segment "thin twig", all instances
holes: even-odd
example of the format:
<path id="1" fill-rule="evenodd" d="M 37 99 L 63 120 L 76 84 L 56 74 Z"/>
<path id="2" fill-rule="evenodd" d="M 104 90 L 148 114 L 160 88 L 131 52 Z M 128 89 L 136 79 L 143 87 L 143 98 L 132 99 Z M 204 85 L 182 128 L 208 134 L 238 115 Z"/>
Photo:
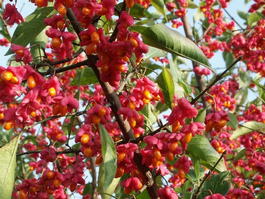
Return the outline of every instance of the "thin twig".
<path id="1" fill-rule="evenodd" d="M 111 36 L 110 37 L 109 41 L 111 42 L 115 41 L 116 37 L 117 37 L 118 31 L 119 22 L 118 21 L 113 32 Z M 121 13 L 121 12 L 125 10 L 126 9 L 126 5 L 124 1 L 122 7 L 120 14 L 119 12 L 119 18 Z"/>
<path id="2" fill-rule="evenodd" d="M 245 126 L 241 124 L 238 125 L 244 128 L 247 128 L 248 129 L 259 133 L 264 134 L 265 132 L 262 132 L 258 130 Z"/>
<path id="3" fill-rule="evenodd" d="M 236 23 L 239 27 L 239 28 L 243 29 L 243 28 L 239 23 L 239 21 L 238 23 L 236 19 L 235 21 L 235 18 L 226 10 L 227 9 L 222 7 L 220 2 L 219 0 L 217 1 L 220 6 L 230 18 L 230 19 Z"/>
<path id="4" fill-rule="evenodd" d="M 95 158 L 89 158 L 91 170 L 92 184 L 92 192 L 91 196 L 92 194 L 92 199 L 96 199 L 96 191 L 97 185 L 97 181 L 96 177 L 97 178 L 96 174 L 95 163 Z"/>
<path id="5" fill-rule="evenodd" d="M 36 68 L 42 67 L 45 66 L 53 66 L 66 63 L 69 62 L 77 57 L 83 52 L 83 48 L 80 48 L 77 52 L 73 54 L 73 56 L 62 60 L 56 61 L 53 62 L 49 60 L 44 60 L 46 61 L 37 64 L 33 64 L 33 67 Z"/>
<path id="6" fill-rule="evenodd" d="M 209 32 L 213 26 L 212 22 L 204 32 L 200 39 L 197 41 L 195 42 L 200 43 Z"/>
<path id="7" fill-rule="evenodd" d="M 225 153 L 226 152 L 222 153 L 222 154 L 214 165 L 212 169 L 210 170 L 209 171 L 204 177 L 198 188 L 192 198 L 193 199 L 197 199 L 198 195 L 200 192 L 200 190 L 205 182 L 211 174 L 215 169 L 219 163 L 222 159 Z"/>
<path id="8" fill-rule="evenodd" d="M 191 104 L 195 104 L 205 93 L 221 79 L 222 79 L 222 78 L 229 70 L 233 68 L 233 66 L 241 60 L 241 57 L 237 58 L 228 68 L 227 66 L 227 69 L 220 74 L 215 77 L 214 81 L 211 82 L 200 94 L 191 101 Z"/>
<path id="9" fill-rule="evenodd" d="M 145 135 L 143 135 L 135 139 L 128 141 L 131 143 L 139 143 L 147 136 L 152 136 L 160 132 L 170 124 L 168 123 L 164 123 L 166 124 L 163 124 L 157 129 Z M 115 144 L 119 145 L 128 143 L 127 141 L 123 140 L 121 141 L 119 141 Z"/>
<path id="10" fill-rule="evenodd" d="M 80 153 L 81 152 L 80 150 L 68 149 L 67 150 L 61 151 L 57 151 L 56 153 L 57 155 L 62 154 L 76 153 Z M 33 151 L 30 151 L 19 153 L 15 156 L 18 156 L 26 155 L 31 154 L 40 153 L 43 151 L 41 150 L 37 150 Z"/>
<path id="11" fill-rule="evenodd" d="M 78 116 L 82 115 L 86 113 L 86 111 L 79 111 L 71 114 L 65 115 L 57 115 L 51 116 L 43 120 L 39 121 L 32 125 L 25 128 L 30 128 L 39 124 L 46 122 L 50 120 L 57 119 L 63 117 L 67 117 Z"/>
<path id="12" fill-rule="evenodd" d="M 84 61 L 79 62 L 75 64 L 74 64 L 64 67 L 56 69 L 52 68 L 49 68 L 49 70 L 45 72 L 40 72 L 40 74 L 44 76 L 49 75 L 60 73 L 74 69 L 78 68 L 87 64 L 88 62 L 88 60 L 84 60 Z"/>

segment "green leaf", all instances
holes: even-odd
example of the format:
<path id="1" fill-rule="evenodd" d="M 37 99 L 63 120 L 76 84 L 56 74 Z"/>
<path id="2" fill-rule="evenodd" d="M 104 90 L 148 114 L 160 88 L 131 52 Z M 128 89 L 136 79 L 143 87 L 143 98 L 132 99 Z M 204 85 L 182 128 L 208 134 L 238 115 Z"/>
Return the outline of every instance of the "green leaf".
<path id="1" fill-rule="evenodd" d="M 242 125 L 240 125 L 241 127 L 237 129 L 235 131 L 234 130 L 230 139 L 236 139 L 238 137 L 254 131 L 257 131 L 265 134 L 265 123 L 253 121 L 248 121 L 250 122 L 247 122 Z"/>
<path id="2" fill-rule="evenodd" d="M 246 87 L 247 88 L 243 88 L 238 91 L 235 96 L 235 99 L 240 102 L 239 103 L 238 105 L 243 105 L 246 101 L 248 98 L 248 88 Z"/>
<path id="3" fill-rule="evenodd" d="M 157 82 L 163 93 L 165 102 L 168 106 L 169 108 L 170 106 L 171 108 L 174 95 L 174 84 L 172 76 L 168 68 L 163 68 L 162 73 L 158 76 L 157 81 Z"/>
<path id="4" fill-rule="evenodd" d="M 248 15 L 249 14 L 243 11 L 237 11 L 238 14 L 241 19 L 246 20 L 247 20 Z"/>
<path id="5" fill-rule="evenodd" d="M 185 75 L 183 72 L 181 72 L 177 64 L 178 60 L 176 57 L 175 61 L 174 61 L 170 59 L 170 63 L 169 65 L 172 76 L 174 82 L 175 92 L 178 97 L 184 97 L 186 93 L 186 95 L 190 95 L 192 91 L 191 92 L 191 87 L 184 81 Z"/>
<path id="6" fill-rule="evenodd" d="M 0 191 L 1 199 L 11 199 L 15 178 L 16 160 L 16 155 L 18 144 L 20 137 L 21 136 L 17 136 L 14 138 L 8 143 L 1 148 L 0 149 Z"/>
<path id="7" fill-rule="evenodd" d="M 198 8 L 198 5 L 191 0 L 189 0 L 188 3 L 188 8 L 193 9 Z"/>
<path id="8" fill-rule="evenodd" d="M 230 121 L 226 124 L 228 125 L 235 129 L 238 127 L 238 122 L 237 118 L 235 114 L 229 112 L 228 114 L 229 120 Z"/>
<path id="9" fill-rule="evenodd" d="M 205 174 L 205 170 L 202 168 L 199 160 L 193 160 L 194 169 L 195 170 L 191 170 L 191 174 L 192 172 L 192 171 L 194 172 L 194 176 L 196 180 L 197 181 L 201 179 Z"/>
<path id="10" fill-rule="evenodd" d="M 82 69 L 79 69 L 76 76 L 71 83 L 71 85 L 85 85 L 97 83 L 98 81 L 92 69 L 88 67 L 86 67 Z"/>
<path id="11" fill-rule="evenodd" d="M 145 75 L 147 75 L 153 72 L 157 72 L 157 70 L 162 70 L 163 67 L 159 66 L 161 65 L 155 64 L 151 64 L 151 62 L 147 60 L 148 61 L 146 61 L 142 63 L 142 67 L 144 68 L 146 72 L 145 71 Z"/>
<path id="12" fill-rule="evenodd" d="M 134 5 L 130 10 L 130 15 L 136 18 L 148 18 L 154 20 L 159 18 L 162 16 L 159 14 L 154 12 L 150 12 L 145 8 L 141 5 L 139 4 L 134 4 Z M 142 19 L 139 21 L 143 21 Z"/>
<path id="13" fill-rule="evenodd" d="M 116 182 L 114 179 L 116 173 L 117 165 L 117 158 L 116 151 L 113 140 L 106 130 L 102 125 L 99 125 L 100 134 L 101 140 L 101 150 L 102 152 L 103 162 L 100 167 L 99 172 L 99 181 L 98 179 L 99 186 L 99 190 L 101 194 L 103 199 L 105 199 L 111 196 L 104 194 L 105 193 L 113 191 L 112 193 L 107 193 L 111 195 L 114 191 L 113 186 L 113 180 Z"/>
<path id="14" fill-rule="evenodd" d="M 36 61 L 41 61 L 41 57 L 45 56 L 44 55 L 44 53 L 41 48 L 45 48 L 46 45 L 48 41 L 48 37 L 45 33 L 45 29 L 41 31 L 33 40 L 33 41 L 30 42 L 31 48 L 31 53 L 33 57 L 33 60 Z"/>
<path id="15" fill-rule="evenodd" d="M 198 113 L 197 117 L 193 120 L 196 122 L 199 122 L 204 123 L 205 121 L 206 113 L 206 109 L 201 109 Z"/>
<path id="16" fill-rule="evenodd" d="M 114 192 L 116 188 L 119 183 L 121 178 L 114 178 L 113 180 L 103 194 L 103 198 L 102 196 L 103 199 L 107 199 L 111 198 L 110 194 L 111 196 Z"/>
<path id="17" fill-rule="evenodd" d="M 136 196 L 136 199 L 150 199 L 150 197 L 146 188 L 144 191 Z"/>
<path id="18" fill-rule="evenodd" d="M 146 9 L 142 6 L 139 4 L 134 4 L 134 5 L 130 10 L 130 14 L 131 16 L 139 18 L 144 17 L 144 14 Z"/>
<path id="19" fill-rule="evenodd" d="M 259 79 L 252 79 L 252 83 L 253 82 L 256 84 L 258 93 L 261 100 L 262 99 L 264 102 L 265 100 L 265 85 L 264 87 Z"/>
<path id="20" fill-rule="evenodd" d="M 187 150 L 188 152 L 194 160 L 200 160 L 201 164 L 205 166 L 210 169 L 213 169 L 213 167 L 219 159 L 220 158 L 220 154 L 212 147 L 210 143 L 206 137 L 199 135 L 195 135 L 197 136 L 194 136 L 188 146 Z M 215 168 L 218 172 L 227 171 L 223 158 Z"/>
<path id="21" fill-rule="evenodd" d="M 150 128 L 155 121 L 156 123 L 157 118 L 156 115 L 154 111 L 154 107 L 150 102 L 148 105 L 147 103 L 141 111 L 140 111 L 144 116 L 147 122 L 147 124 Z"/>
<path id="22" fill-rule="evenodd" d="M 250 73 L 246 71 L 247 72 L 239 71 L 239 75 L 238 79 L 237 77 L 240 88 L 244 88 L 249 87 L 249 84 L 254 81 L 251 80 L 253 79 L 250 75 Z"/>
<path id="23" fill-rule="evenodd" d="M 89 184 L 86 184 L 83 191 L 83 195 L 91 194 L 90 195 L 92 194 L 92 189 L 93 189 L 92 187 L 92 183 L 87 183 Z"/>
<path id="24" fill-rule="evenodd" d="M 38 8 L 31 14 L 27 17 L 26 16 L 25 22 L 22 23 L 18 25 L 15 31 L 11 40 L 11 43 L 17 44 L 22 46 L 26 46 L 34 40 L 46 26 L 43 21 L 46 18 L 51 16 L 56 13 L 56 12 L 53 7 L 45 7 L 41 8 Z M 5 54 L 7 55 L 12 54 L 12 53 L 11 49 Z"/>
<path id="25" fill-rule="evenodd" d="M 165 57 L 167 53 L 165 51 L 149 46 L 148 49 L 148 53 L 147 53 L 144 55 L 145 59 L 149 59 L 155 57 Z"/>
<path id="26" fill-rule="evenodd" d="M 227 67 L 231 65 L 234 61 L 234 58 L 232 53 L 224 51 L 223 53 L 223 57 Z"/>
<path id="27" fill-rule="evenodd" d="M 262 15 L 257 12 L 253 13 L 251 13 L 247 18 L 247 24 L 250 26 L 254 26 L 257 22 L 263 18 Z"/>
<path id="28" fill-rule="evenodd" d="M 178 32 L 171 29 L 165 25 L 163 24 L 157 24 L 150 27 L 139 26 L 135 26 L 131 27 L 132 30 L 141 33 L 143 40 L 146 44 L 166 51 L 181 56 L 199 63 L 207 67 L 209 67 L 210 66 L 207 58 L 196 44 L 179 33 Z"/>
<path id="29" fill-rule="evenodd" d="M 8 30 L 6 24 L 5 26 L 5 22 L 4 22 L 2 17 L 0 17 L 0 34 L 1 34 L 7 39 L 10 41 L 11 37 Z"/>
<path id="30" fill-rule="evenodd" d="M 233 159 L 233 161 L 238 161 L 238 160 L 243 158 L 245 155 L 246 149 L 242 149 L 242 150 L 237 153 L 237 154 Z"/>
<path id="31" fill-rule="evenodd" d="M 225 180 L 229 173 L 228 171 L 225 171 L 218 174 L 219 175 L 214 175 L 204 183 L 203 187 L 201 191 L 201 193 L 198 198 L 201 199 L 202 199 L 209 195 L 213 194 L 218 193 L 222 195 L 225 195 L 228 191 L 230 187 L 230 186 L 229 182 Z"/>
<path id="32" fill-rule="evenodd" d="M 151 0 L 151 4 L 155 7 L 157 11 L 161 13 L 164 17 L 166 17 L 166 13 L 165 15 L 166 11 L 165 4 L 163 0 Z"/>

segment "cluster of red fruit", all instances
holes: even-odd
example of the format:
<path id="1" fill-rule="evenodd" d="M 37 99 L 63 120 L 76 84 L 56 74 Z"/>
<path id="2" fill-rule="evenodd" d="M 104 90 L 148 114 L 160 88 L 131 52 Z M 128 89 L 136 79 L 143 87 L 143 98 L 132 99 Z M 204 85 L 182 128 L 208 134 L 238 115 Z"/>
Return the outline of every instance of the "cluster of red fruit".
<path id="1" fill-rule="evenodd" d="M 20 151 L 29 153 L 25 169 L 30 175 L 24 179 L 17 181 L 13 195 L 14 199 L 47 199 L 51 197 L 55 199 L 67 199 L 70 191 L 82 195 L 86 184 L 86 170 L 92 171 L 96 165 L 102 164 L 103 158 L 99 125 L 104 126 L 115 143 L 117 154 L 117 167 L 115 178 L 122 178 L 121 186 L 124 194 L 136 194 L 149 185 L 141 166 L 155 176 L 162 176 L 169 180 L 167 185 L 157 185 L 157 196 L 163 199 L 177 199 L 181 195 L 174 190 L 188 182 L 188 175 L 195 166 L 187 153 L 188 145 L 196 135 L 205 135 L 218 153 L 222 154 L 226 151 L 225 160 L 230 171 L 233 185 L 225 196 L 218 193 L 211 194 L 203 199 L 251 199 L 265 190 L 264 182 L 265 166 L 265 136 L 256 131 L 235 140 L 230 139 L 233 128 L 227 124 L 229 120 L 228 112 L 236 113 L 238 107 L 235 96 L 240 86 L 235 80 L 226 80 L 211 87 L 204 98 L 208 106 L 205 121 L 194 122 L 201 108 L 200 104 L 191 104 L 187 99 L 176 96 L 173 101 L 170 114 L 164 112 L 160 113 L 168 123 L 166 127 L 148 136 L 147 122 L 145 112 L 146 107 L 156 107 L 165 105 L 163 93 L 153 79 L 134 73 L 140 69 L 144 53 L 148 50 L 138 33 L 129 30 L 134 23 L 134 18 L 126 11 L 119 11 L 116 27 L 112 36 L 109 30 L 97 27 L 98 17 L 110 22 L 114 19 L 115 9 L 118 2 L 114 0 L 91 1 L 83 0 L 31 0 L 37 7 L 47 7 L 51 2 L 57 13 L 43 21 L 48 27 L 45 33 L 49 40 L 45 48 L 45 63 L 49 63 L 51 72 L 48 77 L 43 76 L 35 65 L 29 48 L 11 43 L 11 49 L 15 54 L 16 61 L 21 62 L 21 66 L 0 67 L 0 123 L 5 131 L 13 131 L 17 134 L 22 133 L 22 145 Z M 200 44 L 202 50 L 209 59 L 218 50 L 230 52 L 237 57 L 241 55 L 249 70 L 265 75 L 264 49 L 265 19 L 260 19 L 252 30 L 247 30 L 247 34 L 240 33 L 232 36 L 229 42 L 219 41 L 220 37 L 234 29 L 234 22 L 225 21 L 222 9 L 227 7 L 229 0 L 219 0 L 220 5 L 214 0 L 201 1 L 199 8 L 210 25 Z M 63 69 L 67 65 L 73 65 L 85 60 L 86 58 L 96 58 L 93 66 L 100 84 L 72 85 L 72 79 L 78 78 L 76 70 L 70 70 L 56 75 L 56 69 Z M 251 104 L 246 110 L 239 112 L 237 118 L 240 122 L 255 121 L 265 123 L 265 106 L 259 107 Z M 186 15 L 189 4 L 186 0 L 166 3 L 167 10 L 174 16 L 172 22 L 174 28 L 184 25 L 178 19 Z M 25 21 L 14 5 L 6 4 L 2 17 L 8 26 Z M 131 8 L 137 3 L 148 9 L 150 0 L 125 0 L 126 7 Z M 120 122 L 127 123 L 135 139 L 126 141 Z M 128 85 L 117 95 L 123 76 L 127 78 L 129 73 L 134 75 Z M 198 75 L 210 75 L 211 70 L 197 66 L 193 71 Z M 78 32 L 73 30 L 68 15 L 72 15 L 82 30 Z M 264 6 L 263 1 L 256 0 L 250 11 L 256 11 Z M 228 159 L 236 156 L 240 147 L 244 149 L 244 158 Z M 74 44 L 83 49 L 84 53 L 76 56 Z M 170 61 L 165 58 L 153 59 L 166 65 Z M 1 38 L 0 45 L 8 46 L 10 42 Z M 89 193 L 82 197 L 88 199 L 94 197 Z M 109 100 L 114 94 L 118 103 Z M 113 89 L 107 96 L 107 85 Z M 115 121 L 119 115 L 124 121 Z M 39 122 L 39 129 L 33 126 Z"/>

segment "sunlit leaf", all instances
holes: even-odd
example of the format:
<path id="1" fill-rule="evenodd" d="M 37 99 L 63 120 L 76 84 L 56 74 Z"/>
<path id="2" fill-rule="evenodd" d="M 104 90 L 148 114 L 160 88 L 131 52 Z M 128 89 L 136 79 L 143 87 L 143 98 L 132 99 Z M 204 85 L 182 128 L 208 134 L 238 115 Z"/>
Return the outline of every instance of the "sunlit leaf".
<path id="1" fill-rule="evenodd" d="M 157 48 L 151 47 L 152 46 L 148 47 L 148 53 L 145 54 L 145 59 L 149 59 L 155 57 L 165 57 L 167 53 L 164 51 Z"/>
<path id="2" fill-rule="evenodd" d="M 177 65 L 178 59 L 176 58 L 175 57 L 174 61 L 170 59 L 170 63 L 169 65 L 173 80 L 175 89 L 176 96 L 180 98 L 180 97 L 184 97 L 186 93 L 187 96 L 191 94 L 191 88 L 184 79 L 185 79 L 185 75 L 184 73 L 180 71 L 178 64 Z"/>
<path id="3" fill-rule="evenodd" d="M 114 143 L 111 137 L 106 130 L 102 125 L 99 125 L 101 140 L 101 148 L 103 161 L 101 165 L 100 166 L 98 184 L 99 182 L 99 188 L 102 198 L 105 199 L 111 197 L 103 193 L 105 193 L 110 192 L 107 194 L 112 194 L 111 191 L 115 192 L 113 187 L 115 184 L 115 188 L 118 183 L 114 179 L 116 172 L 117 164 L 117 160 L 116 149 L 114 145 Z M 114 180 L 115 181 L 113 186 L 113 181 Z"/>
<path id="4" fill-rule="evenodd" d="M 135 26 L 131 27 L 132 30 L 141 33 L 144 43 L 148 44 L 149 45 L 166 51 L 186 58 L 195 61 L 200 64 L 204 65 L 208 67 L 210 66 L 207 58 L 196 44 L 179 33 L 178 32 L 171 29 L 165 25 L 163 24 L 157 24 L 150 27 L 139 26 Z"/>
<path id="5" fill-rule="evenodd" d="M 228 191 L 230 187 L 230 185 L 228 181 L 226 179 L 229 174 L 229 173 L 227 170 L 216 175 L 211 176 L 204 184 L 202 188 L 201 193 L 198 198 L 199 199 L 204 199 L 206 196 L 211 195 L 217 193 L 222 194 L 220 195 L 225 195 Z"/>
<path id="6" fill-rule="evenodd" d="M 144 191 L 136 196 L 136 199 L 150 199 L 150 197 L 146 188 Z"/>
<path id="7" fill-rule="evenodd" d="M 87 67 L 78 70 L 76 76 L 71 83 L 71 85 L 86 85 L 93 84 L 98 82 L 97 77 L 96 78 L 95 74 L 91 68 Z"/>
<path id="8" fill-rule="evenodd" d="M 265 134 L 265 123 L 258 122 L 254 121 L 251 121 L 244 123 L 241 127 L 235 130 L 232 134 L 231 139 L 236 139 L 238 137 L 254 131 L 257 131 Z"/>
<path id="9" fill-rule="evenodd" d="M 21 136 L 17 136 L 14 138 L 8 143 L 1 148 L 0 149 L 0 191 L 1 199 L 11 199 L 15 178 L 16 160 L 16 156 L 17 148 L 20 137 Z"/>
<path id="10" fill-rule="evenodd" d="M 199 135 L 194 136 L 188 146 L 187 150 L 188 152 L 194 160 L 200 160 L 201 164 L 205 166 L 210 169 L 213 169 L 213 167 L 217 162 L 219 159 L 221 155 L 212 147 L 210 143 L 206 137 Z M 220 172 L 225 171 L 227 170 L 223 159 L 222 159 L 215 168 L 216 170 Z"/>
<path id="11" fill-rule="evenodd" d="M 26 18 L 24 23 L 19 24 L 14 33 L 12 37 L 11 42 L 12 43 L 24 46 L 26 46 L 30 43 L 35 40 L 35 39 L 46 26 L 43 21 L 46 18 L 51 16 L 56 12 L 53 7 L 45 7 L 41 8 L 38 8 L 31 14 L 27 17 Z M 14 53 L 10 50 L 9 50 L 6 55 Z"/>
<path id="12" fill-rule="evenodd" d="M 157 82 L 163 93 L 165 99 L 165 103 L 170 107 L 172 106 L 172 103 L 174 95 L 174 84 L 172 76 L 169 69 L 167 68 L 163 68 L 162 73 L 158 76 L 157 81 Z"/>
<path id="13" fill-rule="evenodd" d="M 93 190 L 92 185 L 92 183 L 87 183 L 89 184 L 86 184 L 83 191 L 83 195 L 92 194 L 92 188 Z"/>
<path id="14" fill-rule="evenodd" d="M 142 110 L 141 111 L 141 112 L 144 116 L 149 127 L 150 126 L 151 126 L 155 121 L 156 123 L 157 117 L 154 111 L 154 106 L 150 103 L 148 104 L 146 104 Z"/>
<path id="15" fill-rule="evenodd" d="M 232 113 L 228 113 L 229 120 L 227 124 L 228 125 L 235 129 L 238 127 L 238 121 L 236 115 Z"/>
<path id="16" fill-rule="evenodd" d="M 252 13 L 247 17 L 247 24 L 250 26 L 252 26 L 256 24 L 259 20 L 263 18 L 263 17 L 260 13 L 256 12 Z"/>
<path id="17" fill-rule="evenodd" d="M 157 11 L 161 13 L 161 14 L 165 16 L 166 11 L 165 4 L 163 0 L 151 0 L 151 4 L 155 7 Z"/>
<path id="18" fill-rule="evenodd" d="M 193 120 L 196 122 L 199 122 L 204 123 L 205 121 L 206 113 L 206 109 L 201 109 L 198 113 L 197 117 Z"/>

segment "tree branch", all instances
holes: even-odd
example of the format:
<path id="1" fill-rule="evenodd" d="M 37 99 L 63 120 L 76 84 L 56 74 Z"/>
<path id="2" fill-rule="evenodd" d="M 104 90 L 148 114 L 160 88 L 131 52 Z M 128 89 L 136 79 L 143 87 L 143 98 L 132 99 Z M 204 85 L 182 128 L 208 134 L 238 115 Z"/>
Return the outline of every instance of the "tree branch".
<path id="1" fill-rule="evenodd" d="M 146 136 L 152 136 L 158 133 L 162 130 L 167 126 L 169 125 L 168 121 L 167 123 L 163 124 L 157 129 L 145 135 L 143 135 L 135 139 L 128 141 L 131 143 L 136 143 L 136 144 L 141 142 Z M 119 145 L 128 143 L 127 141 L 121 140 L 123 141 L 119 141 L 115 144 Z"/>
<path id="2" fill-rule="evenodd" d="M 53 66 L 65 63 L 70 61 L 79 56 L 83 51 L 83 50 L 81 47 L 72 57 L 57 61 L 51 62 L 53 61 L 45 60 L 43 64 L 43 61 L 42 63 L 34 64 L 33 65 L 34 68 L 38 68 L 40 67 L 50 65 L 48 66 Z"/>
<path id="3" fill-rule="evenodd" d="M 122 133 L 125 141 L 128 142 L 134 139 L 134 136 L 131 128 L 128 122 L 129 121 L 124 120 L 123 118 L 118 112 L 121 107 L 121 104 L 118 96 L 110 84 L 106 82 L 103 82 L 100 77 L 100 73 L 97 67 L 96 66 L 96 60 L 93 61 L 95 62 L 91 62 L 88 66 L 90 66 L 94 72 L 102 88 L 107 99 L 110 104 L 111 109 Z M 79 37 L 79 34 L 82 30 L 77 21 L 71 9 L 67 9 L 67 16 L 75 31 L 78 35 Z M 144 181 L 148 183 L 149 180 L 146 175 L 148 168 L 143 165 L 142 164 L 141 160 L 141 156 L 138 152 L 135 155 L 135 161 L 139 170 L 145 177 Z M 156 187 L 153 185 L 149 187 L 147 187 L 147 189 L 149 194 L 151 198 L 152 199 L 157 199 Z M 88 54 L 87 57 L 89 58 Z"/>
<path id="4" fill-rule="evenodd" d="M 210 88 L 216 84 L 216 82 L 220 80 L 229 70 L 233 68 L 233 66 L 241 60 L 241 57 L 237 58 L 228 68 L 227 66 L 227 69 L 220 74 L 215 77 L 214 81 L 211 82 L 200 94 L 191 101 L 191 104 L 195 104 Z"/>
<path id="5" fill-rule="evenodd" d="M 118 21 L 113 32 L 111 36 L 110 37 L 109 41 L 111 42 L 115 41 L 116 38 L 118 33 L 118 28 L 119 24 Z M 122 7 L 120 14 L 119 12 L 119 18 L 121 13 L 121 12 L 125 10 L 126 9 L 126 5 L 124 1 Z"/>
<path id="6" fill-rule="evenodd" d="M 95 163 L 95 158 L 91 157 L 92 158 L 89 158 L 91 169 L 92 185 L 92 192 L 91 196 L 92 194 L 92 199 L 96 199 L 97 198 L 96 194 L 97 182 L 96 176 L 97 178 L 96 174 Z"/>
<path id="7" fill-rule="evenodd" d="M 181 20 L 183 24 L 185 34 L 187 38 L 194 42 L 193 37 L 192 28 L 191 28 L 189 23 L 188 18 L 185 14 L 182 18 L 181 16 Z M 194 72 L 196 80 L 198 87 L 199 92 L 201 92 L 203 89 L 203 82 L 201 76 L 200 76 L 195 73 Z M 195 63 L 197 62 L 192 61 L 193 70 L 196 66 L 197 66 L 200 64 Z M 205 100 L 203 100 L 202 98 L 202 102 L 204 109 L 206 106 Z M 180 6 L 178 2 L 179 1 L 175 1 L 176 5 L 180 8 Z"/>
<path id="8" fill-rule="evenodd" d="M 245 30 L 243 28 L 239 23 L 239 21 L 238 23 L 236 19 L 235 21 L 235 18 L 225 9 L 227 8 L 223 8 L 221 5 L 220 1 L 219 0 L 217 1 L 220 6 L 230 18 L 231 20 L 235 22 L 238 26 L 239 28 Z"/>
<path id="9" fill-rule="evenodd" d="M 57 155 L 62 154 L 77 153 L 81 152 L 80 150 L 68 149 L 67 150 L 61 151 L 57 151 L 56 153 Z M 41 150 L 38 150 L 34 151 L 30 151 L 19 153 L 16 155 L 18 157 L 19 156 L 31 154 L 40 153 L 43 151 Z"/>
<path id="10" fill-rule="evenodd" d="M 39 72 L 40 74 L 44 76 L 49 75 L 60 73 L 74 69 L 78 68 L 87 64 L 88 62 L 88 60 L 84 60 L 84 61 L 79 62 L 75 64 L 69 65 L 70 66 L 63 67 L 56 69 L 50 67 L 48 71 L 44 72 Z"/>

